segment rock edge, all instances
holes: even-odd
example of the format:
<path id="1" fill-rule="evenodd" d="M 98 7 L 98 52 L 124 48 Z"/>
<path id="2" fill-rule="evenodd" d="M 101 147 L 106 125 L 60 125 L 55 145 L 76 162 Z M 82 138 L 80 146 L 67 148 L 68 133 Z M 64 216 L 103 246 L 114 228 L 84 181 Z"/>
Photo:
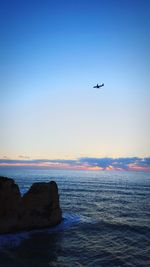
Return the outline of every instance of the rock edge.
<path id="1" fill-rule="evenodd" d="M 21 195 L 20 191 L 18 186 L 13 179 L 5 177 L 0 176 L 0 234 L 17 232 L 18 231 L 25 231 L 36 229 L 44 228 L 54 226 L 60 223 L 62 218 L 62 214 L 59 202 L 59 198 L 58 189 L 56 182 L 52 181 L 48 182 L 43 182 L 33 183 L 29 190 L 22 196 Z"/>

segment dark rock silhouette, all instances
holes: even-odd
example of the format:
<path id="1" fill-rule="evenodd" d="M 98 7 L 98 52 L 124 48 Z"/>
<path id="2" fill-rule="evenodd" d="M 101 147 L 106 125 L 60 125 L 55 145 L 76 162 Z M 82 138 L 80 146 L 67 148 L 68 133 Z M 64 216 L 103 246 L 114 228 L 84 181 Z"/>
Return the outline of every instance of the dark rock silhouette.
<path id="1" fill-rule="evenodd" d="M 25 230 L 29 230 L 48 227 L 56 225 L 61 222 L 62 216 L 61 210 L 59 204 L 59 198 L 57 184 L 53 181 L 47 183 L 41 182 L 43 183 L 34 183 L 31 187 L 28 192 L 21 197 L 20 191 L 18 186 L 13 179 L 8 178 L 4 177 L 0 177 L 0 234 L 4 233 L 8 233 Z"/>

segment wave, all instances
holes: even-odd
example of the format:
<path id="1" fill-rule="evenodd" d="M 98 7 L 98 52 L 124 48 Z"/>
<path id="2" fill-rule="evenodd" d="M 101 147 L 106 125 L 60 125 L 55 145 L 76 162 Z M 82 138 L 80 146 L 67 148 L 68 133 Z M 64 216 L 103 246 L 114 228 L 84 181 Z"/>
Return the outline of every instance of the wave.
<path id="1" fill-rule="evenodd" d="M 64 231 L 73 226 L 74 225 L 80 224 L 83 223 L 93 223 L 95 222 L 89 219 L 89 218 L 85 216 L 81 216 L 77 214 L 69 213 L 65 212 L 63 215 L 62 222 L 58 225 L 50 228 L 46 228 L 37 230 L 38 229 L 34 230 L 21 232 L 10 234 L 1 234 L 0 237 L 0 249 L 4 248 L 5 246 L 10 247 L 18 246 L 24 239 L 30 238 L 30 236 L 34 233 L 46 232 L 50 234 L 55 232 Z"/>
<path id="2" fill-rule="evenodd" d="M 112 230 L 125 231 L 129 231 L 136 232 L 140 234 L 144 234 L 145 235 L 150 233 L 150 227 L 146 226 L 142 226 L 138 225 L 128 224 L 116 222 L 112 222 L 104 221 L 103 220 L 98 223 L 100 223 L 100 227 L 105 228 Z"/>

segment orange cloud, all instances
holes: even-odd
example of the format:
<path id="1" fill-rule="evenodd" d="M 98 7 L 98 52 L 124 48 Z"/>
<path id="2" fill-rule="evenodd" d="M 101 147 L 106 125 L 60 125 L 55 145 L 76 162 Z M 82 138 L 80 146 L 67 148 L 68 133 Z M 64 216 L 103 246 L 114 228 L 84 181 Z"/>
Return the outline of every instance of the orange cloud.
<path id="1" fill-rule="evenodd" d="M 85 170 L 89 170 L 98 171 L 102 170 L 104 169 L 98 166 L 89 166 L 85 168 L 87 169 Z"/>
<path id="2" fill-rule="evenodd" d="M 28 167 L 43 168 L 54 169 L 75 170 L 80 170 L 99 171 L 103 170 L 114 171 L 112 170 L 119 171 L 150 171 L 150 158 L 139 158 L 135 157 L 133 158 L 114 158 L 116 159 L 110 158 L 82 158 L 70 160 L 50 159 L 18 159 L 8 159 L 6 158 L 0 159 L 0 167 Z"/>
<path id="3" fill-rule="evenodd" d="M 128 166 L 129 170 L 140 171 L 150 171 L 150 166 L 140 166 L 136 164 L 129 164 Z"/>

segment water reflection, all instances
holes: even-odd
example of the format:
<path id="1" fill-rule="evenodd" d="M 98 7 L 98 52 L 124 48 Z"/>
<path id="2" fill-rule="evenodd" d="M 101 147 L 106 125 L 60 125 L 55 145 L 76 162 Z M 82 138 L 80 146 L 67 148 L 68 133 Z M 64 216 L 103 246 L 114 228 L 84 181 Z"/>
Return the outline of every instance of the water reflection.
<path id="1" fill-rule="evenodd" d="M 33 266 L 45 267 L 52 266 L 54 261 L 55 263 L 62 249 L 61 247 L 61 243 L 63 234 L 63 232 L 56 233 L 52 233 L 50 234 L 46 232 L 36 232 L 36 233 L 31 234 L 29 239 L 27 239 L 23 240 L 19 246 L 12 248 L 3 248 L 0 252 L 0 257 L 1 267 L 9 267 L 16 266 L 14 267 L 29 266 Z"/>

